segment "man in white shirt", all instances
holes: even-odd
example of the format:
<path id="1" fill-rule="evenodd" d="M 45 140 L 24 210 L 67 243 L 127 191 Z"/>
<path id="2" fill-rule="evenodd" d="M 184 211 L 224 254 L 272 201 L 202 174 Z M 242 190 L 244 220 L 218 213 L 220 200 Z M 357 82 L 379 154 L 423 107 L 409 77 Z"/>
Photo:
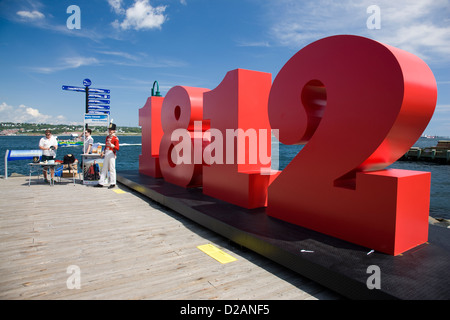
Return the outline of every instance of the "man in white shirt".
<path id="1" fill-rule="evenodd" d="M 84 154 L 88 154 L 92 153 L 92 146 L 94 141 L 91 135 L 92 131 L 91 129 L 87 129 L 85 130 L 84 143 Z"/>
<path id="2" fill-rule="evenodd" d="M 52 135 L 50 130 L 46 130 L 45 133 L 45 137 L 41 138 L 39 144 L 39 148 L 44 151 L 43 152 L 42 159 L 43 162 L 51 160 L 54 160 L 56 156 L 56 151 L 58 147 L 58 143 L 56 138 Z M 47 182 L 48 183 L 47 171 L 47 167 L 44 167 L 43 172 L 44 178 L 46 183 Z M 55 171 L 53 166 L 51 166 L 50 168 L 52 183 L 54 180 L 54 171 Z"/>

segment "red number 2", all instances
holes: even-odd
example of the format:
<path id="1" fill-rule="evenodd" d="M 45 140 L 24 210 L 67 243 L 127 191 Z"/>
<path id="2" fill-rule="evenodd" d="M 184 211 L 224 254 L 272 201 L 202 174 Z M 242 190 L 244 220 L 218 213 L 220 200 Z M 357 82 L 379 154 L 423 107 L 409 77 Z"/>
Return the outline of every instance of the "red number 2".
<path id="1" fill-rule="evenodd" d="M 269 97 L 269 120 L 273 129 L 279 129 L 279 140 L 285 144 L 307 144 L 269 187 L 267 213 L 271 216 L 383 252 L 396 255 L 426 241 L 428 236 L 428 222 L 430 173 L 399 170 L 382 170 L 402 156 L 418 138 L 426 127 L 434 111 L 437 97 L 436 83 L 433 74 L 426 64 L 414 55 L 369 39 L 356 36 L 333 36 L 315 42 L 302 49 L 287 62 L 275 79 Z"/>

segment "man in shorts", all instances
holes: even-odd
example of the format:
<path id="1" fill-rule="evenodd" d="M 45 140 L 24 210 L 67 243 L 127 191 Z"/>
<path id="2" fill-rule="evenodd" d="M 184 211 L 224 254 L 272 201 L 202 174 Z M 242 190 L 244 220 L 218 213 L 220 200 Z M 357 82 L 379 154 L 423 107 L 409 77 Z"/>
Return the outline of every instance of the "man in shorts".
<path id="1" fill-rule="evenodd" d="M 56 138 L 52 135 L 50 130 L 46 130 L 45 133 L 45 137 L 41 138 L 39 143 L 39 147 L 42 151 L 43 149 L 42 162 L 43 162 L 51 160 L 54 160 L 56 156 L 56 151 L 58 147 L 58 143 Z M 44 167 L 43 170 L 43 175 L 46 183 L 50 182 L 49 181 L 47 175 L 47 171 L 48 167 Z M 51 174 L 52 184 L 54 180 L 54 174 L 55 170 L 54 166 L 50 167 Z"/>

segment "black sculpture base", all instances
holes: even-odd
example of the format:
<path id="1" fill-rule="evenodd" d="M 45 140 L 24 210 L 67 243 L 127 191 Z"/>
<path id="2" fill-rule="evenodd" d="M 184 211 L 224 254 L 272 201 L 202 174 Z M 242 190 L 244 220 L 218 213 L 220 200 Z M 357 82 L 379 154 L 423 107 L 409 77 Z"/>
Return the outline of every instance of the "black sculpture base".
<path id="1" fill-rule="evenodd" d="M 450 299 L 450 229 L 430 225 L 428 242 L 395 257 L 353 244 L 267 216 L 264 208 L 248 210 L 202 194 L 201 188 L 185 189 L 158 179 L 143 175 L 136 171 L 123 171 L 118 173 L 117 180 L 128 187 L 196 222 L 205 227 L 304 276 L 346 297 L 353 299 L 365 299 L 446 300 Z M 367 269 L 372 265 L 379 266 L 381 289 L 368 289 L 367 282 L 373 272 Z"/>

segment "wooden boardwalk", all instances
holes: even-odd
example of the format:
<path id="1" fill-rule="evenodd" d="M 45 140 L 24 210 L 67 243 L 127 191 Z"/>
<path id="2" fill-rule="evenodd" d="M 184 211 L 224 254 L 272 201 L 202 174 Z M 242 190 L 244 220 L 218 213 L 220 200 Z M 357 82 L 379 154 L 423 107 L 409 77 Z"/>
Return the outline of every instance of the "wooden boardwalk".
<path id="1" fill-rule="evenodd" d="M 64 180 L 52 187 L 35 181 L 28 187 L 28 177 L 17 176 L 0 180 L 0 299 L 49 299 L 106 299 L 209 300 L 213 299 L 226 300 L 269 300 L 341 299 L 339 295 L 281 266 L 239 246 L 183 217 L 120 185 L 117 189 L 95 188 Z M 199 250 L 197 246 L 211 243 L 238 260 L 223 265 Z M 74 266 L 80 270 L 80 289 L 69 289 L 67 282 L 75 277 L 69 266 Z M 76 282 L 69 281 L 69 287 Z"/>

